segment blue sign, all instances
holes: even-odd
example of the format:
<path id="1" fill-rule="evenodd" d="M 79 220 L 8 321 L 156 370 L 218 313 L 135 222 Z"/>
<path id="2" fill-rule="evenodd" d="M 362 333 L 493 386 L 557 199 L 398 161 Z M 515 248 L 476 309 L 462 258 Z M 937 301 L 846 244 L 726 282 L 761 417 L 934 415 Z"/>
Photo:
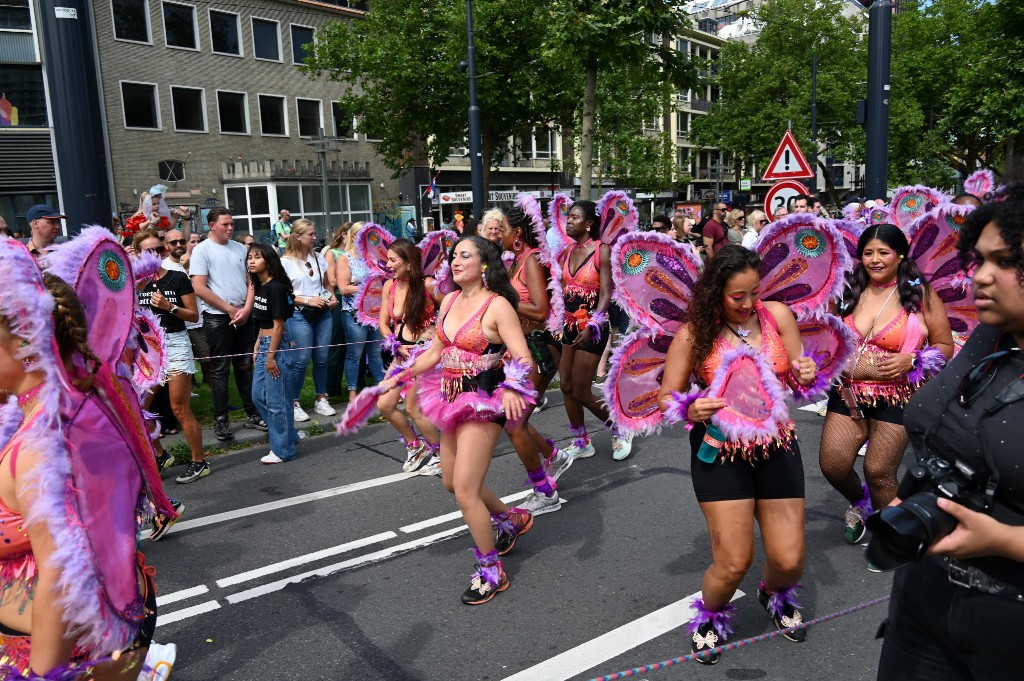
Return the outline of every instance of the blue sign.
<path id="1" fill-rule="evenodd" d="M 718 197 L 720 201 L 727 203 L 732 203 L 732 190 L 724 190 L 719 193 Z"/>

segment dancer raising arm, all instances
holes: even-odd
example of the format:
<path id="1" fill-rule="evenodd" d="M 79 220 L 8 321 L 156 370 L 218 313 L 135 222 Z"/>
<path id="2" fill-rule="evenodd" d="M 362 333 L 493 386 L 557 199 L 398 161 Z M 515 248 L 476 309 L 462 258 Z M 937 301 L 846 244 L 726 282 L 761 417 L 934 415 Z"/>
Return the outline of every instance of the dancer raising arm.
<path id="1" fill-rule="evenodd" d="M 760 301 L 759 255 L 738 245 L 727 245 L 709 261 L 695 289 L 684 325 L 673 339 L 667 353 L 663 382 L 658 397 L 662 412 L 674 411 L 690 430 L 692 484 L 712 538 L 712 563 L 703 576 L 702 597 L 696 603 L 697 616 L 690 624 L 693 652 L 709 651 L 730 632 L 729 621 L 734 608 L 728 605 L 753 560 L 755 519 L 760 526 L 766 557 L 762 580 L 756 594 L 779 630 L 802 622 L 794 596 L 804 567 L 804 488 L 803 469 L 793 424 L 785 410 L 784 386 L 794 382 L 804 387 L 814 382 L 817 367 L 810 358 L 801 356 L 801 340 L 795 317 L 784 303 Z M 693 390 L 685 394 L 691 374 L 696 374 L 702 390 L 711 385 L 731 352 L 757 353 L 767 365 L 761 373 L 767 392 L 776 403 L 782 402 L 784 414 L 770 435 L 718 442 L 720 461 L 698 452 L 706 441 L 707 421 L 726 405 L 724 400 L 707 397 Z M 792 641 L 805 641 L 805 629 L 784 635 Z M 706 665 L 718 662 L 720 653 L 697 659 Z"/>
<path id="2" fill-rule="evenodd" d="M 451 271 L 457 290 L 444 298 L 434 341 L 414 362 L 381 385 L 395 394 L 397 387 L 420 376 L 419 394 L 424 415 L 441 426 L 441 464 L 443 484 L 455 497 L 473 539 L 478 566 L 461 601 L 469 606 L 485 603 L 510 585 L 498 556 L 511 552 L 519 536 L 529 530 L 534 520 L 528 511 L 507 507 L 484 483 L 497 439 L 505 425 L 517 426 L 526 416 L 537 395 L 527 379 L 532 369 L 529 351 L 515 309 L 518 297 L 510 284 L 497 247 L 479 236 L 463 237 L 452 250 Z M 497 535 L 492 533 L 492 519 L 497 526 Z M 512 358 L 503 364 L 506 353 Z"/>

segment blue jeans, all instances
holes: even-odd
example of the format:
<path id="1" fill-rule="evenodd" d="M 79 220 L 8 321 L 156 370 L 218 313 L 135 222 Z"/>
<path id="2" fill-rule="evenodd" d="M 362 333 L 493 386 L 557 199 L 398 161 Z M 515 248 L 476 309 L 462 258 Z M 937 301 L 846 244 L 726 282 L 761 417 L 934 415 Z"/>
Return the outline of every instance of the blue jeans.
<path id="1" fill-rule="evenodd" d="M 364 352 L 366 353 L 370 374 L 378 384 L 384 378 L 384 369 L 382 359 L 381 339 L 379 330 L 373 327 L 359 324 L 353 311 L 343 311 L 342 316 L 345 327 L 346 351 L 344 366 L 345 377 L 348 390 L 353 391 L 358 390 L 358 381 L 360 361 Z"/>
<path id="2" fill-rule="evenodd" d="M 329 348 L 324 346 L 330 345 L 332 332 L 332 319 L 329 309 L 325 311 L 312 326 L 297 309 L 292 317 L 287 320 L 286 327 L 288 333 L 297 348 L 305 348 L 289 353 L 292 376 L 292 399 L 297 402 L 304 382 L 306 371 L 311 359 L 313 363 L 313 378 L 317 395 L 326 394 L 327 364 Z M 312 350 L 313 346 L 323 346 Z"/>
<path id="3" fill-rule="evenodd" d="M 271 336 L 259 336 L 255 368 L 252 384 L 252 399 L 261 417 L 267 424 L 271 451 L 284 460 L 294 459 L 296 455 L 295 443 L 299 440 L 294 424 L 291 391 L 292 374 L 290 370 L 291 355 L 299 353 L 285 352 L 275 354 L 280 372 L 278 379 L 273 379 L 268 373 L 266 367 L 266 355 L 270 344 Z M 282 338 L 280 350 L 292 346 L 287 330 Z"/>

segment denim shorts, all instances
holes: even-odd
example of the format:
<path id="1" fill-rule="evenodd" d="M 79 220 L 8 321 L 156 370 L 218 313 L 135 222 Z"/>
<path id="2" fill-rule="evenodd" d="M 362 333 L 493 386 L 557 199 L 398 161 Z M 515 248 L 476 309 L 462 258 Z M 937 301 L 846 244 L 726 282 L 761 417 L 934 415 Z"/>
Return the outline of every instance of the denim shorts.
<path id="1" fill-rule="evenodd" d="M 165 339 L 164 348 L 166 360 L 162 378 L 164 383 L 168 382 L 169 377 L 180 374 L 194 375 L 196 371 L 191 342 L 187 331 L 180 331 L 176 332 L 165 332 Z"/>

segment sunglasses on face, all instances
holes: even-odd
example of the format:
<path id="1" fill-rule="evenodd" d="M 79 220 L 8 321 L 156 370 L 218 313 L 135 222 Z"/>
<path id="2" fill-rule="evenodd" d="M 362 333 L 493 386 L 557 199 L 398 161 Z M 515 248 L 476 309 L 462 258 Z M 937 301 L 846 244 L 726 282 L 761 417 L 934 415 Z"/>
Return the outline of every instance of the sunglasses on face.
<path id="1" fill-rule="evenodd" d="M 151 248 L 145 249 L 146 253 L 147 252 L 158 254 L 164 254 L 166 250 L 165 246 L 161 245 Z"/>
<path id="2" fill-rule="evenodd" d="M 188 242 L 184 239 L 178 239 L 176 240 L 166 240 L 166 243 L 172 245 L 184 245 Z"/>
<path id="3" fill-rule="evenodd" d="M 758 221 L 758 224 L 769 224 L 770 222 L 770 220 L 766 219 L 762 219 Z"/>
<path id="4" fill-rule="evenodd" d="M 996 375 L 995 368 L 997 361 L 1007 356 L 1019 353 L 1020 347 L 1015 347 L 1009 349 L 995 352 L 984 357 L 965 374 L 960 382 L 957 393 L 958 402 L 961 407 L 968 408 L 981 396 L 994 380 Z"/>

